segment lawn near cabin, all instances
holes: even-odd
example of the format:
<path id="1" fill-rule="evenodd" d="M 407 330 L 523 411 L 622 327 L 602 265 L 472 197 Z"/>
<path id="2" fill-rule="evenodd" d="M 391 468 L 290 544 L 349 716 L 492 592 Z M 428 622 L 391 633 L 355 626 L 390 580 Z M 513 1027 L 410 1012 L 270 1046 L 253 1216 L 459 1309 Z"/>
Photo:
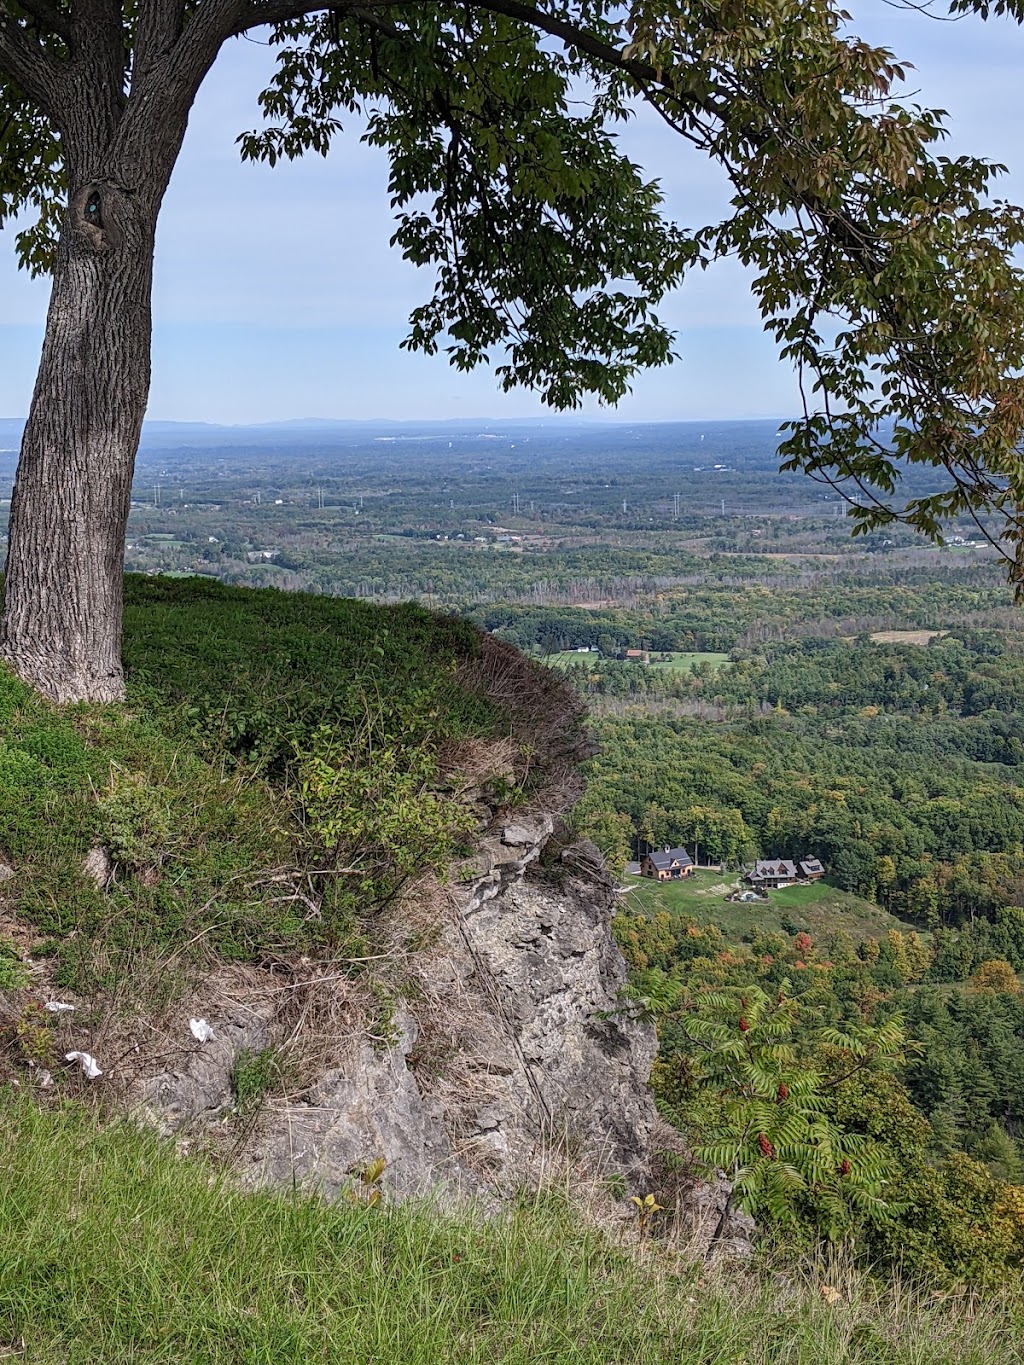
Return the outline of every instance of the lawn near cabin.
<path id="1" fill-rule="evenodd" d="M 716 924 L 729 939 L 739 941 L 755 930 L 796 932 L 804 931 L 817 935 L 843 929 L 856 941 L 881 937 L 891 929 L 906 930 L 911 927 L 869 901 L 831 885 L 827 879 L 811 884 L 770 891 L 768 902 L 742 903 L 725 899 L 736 889 L 741 874 L 698 868 L 690 878 L 665 883 L 634 875 L 625 876 L 626 892 L 621 900 L 631 913 L 665 911 L 674 915 L 690 916 L 700 924 Z"/>

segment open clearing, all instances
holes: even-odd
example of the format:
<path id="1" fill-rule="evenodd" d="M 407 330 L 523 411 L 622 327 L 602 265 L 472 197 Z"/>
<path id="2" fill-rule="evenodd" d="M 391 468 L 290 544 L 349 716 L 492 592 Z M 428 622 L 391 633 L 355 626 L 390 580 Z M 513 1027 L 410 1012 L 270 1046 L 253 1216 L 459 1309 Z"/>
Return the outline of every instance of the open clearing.
<path id="1" fill-rule="evenodd" d="M 672 914 L 689 916 L 700 923 L 715 923 L 730 940 L 738 942 L 757 931 L 805 931 L 817 936 L 844 929 L 857 943 L 870 937 L 879 938 L 892 929 L 907 931 L 910 927 L 873 903 L 833 886 L 826 881 L 770 892 L 768 903 L 737 903 L 724 898 L 738 883 L 738 874 L 725 874 L 709 869 L 699 869 L 691 878 L 678 882 L 658 882 L 637 876 L 626 876 L 627 891 L 620 904 L 630 913 L 666 911 Z"/>
<path id="2" fill-rule="evenodd" d="M 926 645 L 934 638 L 938 638 L 946 635 L 949 631 L 937 629 L 923 629 L 921 630 L 894 630 L 874 632 L 869 636 L 872 642 L 883 644 L 899 644 Z"/>
<path id="3" fill-rule="evenodd" d="M 708 663 L 713 670 L 729 665 L 729 657 L 727 653 L 670 651 L 664 653 L 652 652 L 649 665 L 645 665 L 639 661 L 631 661 L 638 667 L 649 667 L 656 670 L 689 671 L 694 664 Z M 564 650 L 544 656 L 540 660 L 548 666 L 561 667 L 582 662 L 596 668 L 607 662 L 604 655 L 593 652 L 579 652 L 575 650 Z"/>
<path id="4" fill-rule="evenodd" d="M 650 667 L 656 669 L 683 671 L 689 671 L 693 665 L 708 663 L 713 670 L 729 665 L 729 657 L 727 653 L 705 652 L 680 652 L 675 651 L 667 653 L 663 662 L 659 656 L 652 655 Z"/>

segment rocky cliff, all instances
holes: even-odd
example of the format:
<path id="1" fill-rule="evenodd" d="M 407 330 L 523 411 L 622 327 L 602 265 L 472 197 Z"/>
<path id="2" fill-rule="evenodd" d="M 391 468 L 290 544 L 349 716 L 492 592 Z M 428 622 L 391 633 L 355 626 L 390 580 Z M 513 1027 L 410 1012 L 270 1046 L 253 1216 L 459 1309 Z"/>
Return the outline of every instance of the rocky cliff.
<path id="1" fill-rule="evenodd" d="M 236 1070 L 270 1048 L 303 1054 L 303 1040 L 315 1039 L 313 1067 L 306 1055 L 303 1080 L 268 1098 L 236 1141 L 238 1159 L 252 1182 L 307 1183 L 335 1195 L 380 1161 L 386 1162 L 380 1184 L 393 1194 L 502 1195 L 534 1181 L 555 1148 L 593 1174 L 622 1174 L 634 1188 L 647 1187 L 654 1113 L 647 1083 L 656 1045 L 653 1029 L 624 1008 L 625 965 L 610 931 L 615 891 L 593 848 L 556 838 L 550 815 L 520 816 L 491 830 L 453 883 L 422 882 L 392 915 L 424 928 L 421 946 L 395 950 L 402 961 L 401 982 L 380 1018 L 369 1016 L 350 975 L 321 965 L 277 988 L 255 974 L 212 980 L 183 1009 L 177 1036 L 185 1036 L 188 1015 L 205 1017 L 214 1037 L 186 1048 L 138 1083 L 135 1098 L 167 1132 L 213 1130 L 236 1109 Z"/>

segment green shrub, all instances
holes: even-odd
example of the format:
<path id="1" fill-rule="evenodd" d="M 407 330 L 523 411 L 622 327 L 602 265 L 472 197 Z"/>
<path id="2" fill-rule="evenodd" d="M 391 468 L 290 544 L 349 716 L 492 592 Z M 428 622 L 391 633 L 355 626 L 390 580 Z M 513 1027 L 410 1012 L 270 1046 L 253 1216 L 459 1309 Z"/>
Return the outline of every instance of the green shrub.
<path id="1" fill-rule="evenodd" d="M 67 987 L 112 989 L 128 954 L 195 949 L 248 960 L 308 945 L 360 941 L 360 920 L 414 869 L 441 865 L 465 837 L 466 813 L 444 789 L 440 758 L 450 746 L 508 731 L 508 720 L 489 699 L 476 668 L 482 641 L 475 627 L 409 605 L 389 609 L 354 601 L 228 588 L 210 581 L 129 578 L 126 582 L 125 652 L 128 706 L 53 708 L 6 671 L 0 670 L 0 819 L 5 855 L 18 869 L 12 909 L 49 939 L 60 983 Z M 114 881 L 102 891 L 82 873 L 86 854 L 99 844 L 114 862 Z M 334 868 L 358 865 L 358 877 L 334 876 Z"/>
<path id="2" fill-rule="evenodd" d="M 436 743 L 494 733 L 501 720 L 480 689 L 459 681 L 458 669 L 480 655 L 480 633 L 467 622 L 436 616 L 414 604 L 382 607 L 356 600 L 226 587 L 212 580 L 127 577 L 124 654 L 130 697 L 145 702 L 209 752 L 281 777 L 295 772 L 296 758 L 325 724 L 341 733 L 380 707 L 414 717 L 413 740 L 429 737 Z"/>
<path id="3" fill-rule="evenodd" d="M 9 940 L 0 937 L 0 991 L 16 991 L 22 989 L 27 985 L 30 978 L 28 972 L 15 947 Z"/>

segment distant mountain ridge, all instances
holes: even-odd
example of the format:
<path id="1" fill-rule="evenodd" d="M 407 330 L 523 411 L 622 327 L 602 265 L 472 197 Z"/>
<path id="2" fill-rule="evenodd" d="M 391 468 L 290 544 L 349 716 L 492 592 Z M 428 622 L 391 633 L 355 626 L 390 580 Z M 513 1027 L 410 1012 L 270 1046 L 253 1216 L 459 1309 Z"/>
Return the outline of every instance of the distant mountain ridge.
<path id="1" fill-rule="evenodd" d="M 175 449 L 308 446 L 328 441 L 332 444 L 364 443 L 375 438 L 434 440 L 529 437 L 541 434 L 551 440 L 570 440 L 599 435 L 604 442 L 629 442 L 639 433 L 657 434 L 659 440 L 676 439 L 682 449 L 696 449 L 703 435 L 741 434 L 775 445 L 780 419 L 753 419 L 700 422 L 601 422 L 584 418 L 457 418 L 424 420 L 301 418 L 254 424 L 222 424 L 206 422 L 153 420 L 145 422 L 140 449 L 143 453 Z M 16 453 L 20 445 L 24 418 L 0 418 L 0 458 Z"/>

